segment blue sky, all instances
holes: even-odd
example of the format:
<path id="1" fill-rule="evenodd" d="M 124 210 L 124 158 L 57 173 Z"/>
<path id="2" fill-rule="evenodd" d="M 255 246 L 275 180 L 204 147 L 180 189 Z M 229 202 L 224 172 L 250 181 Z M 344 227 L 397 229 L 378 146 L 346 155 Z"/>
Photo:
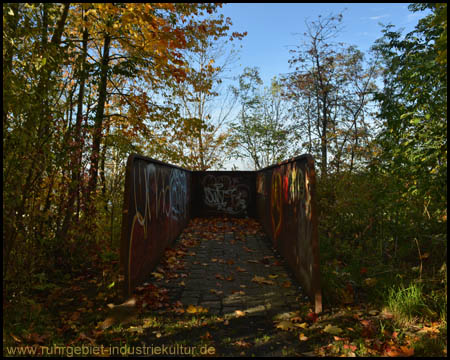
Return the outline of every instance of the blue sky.
<path id="1" fill-rule="evenodd" d="M 229 3 L 223 5 L 219 12 L 231 18 L 233 25 L 230 31 L 248 32 L 248 34 L 241 42 L 240 60 L 236 65 L 233 71 L 239 74 L 245 66 L 258 66 L 265 85 L 269 85 L 272 77 L 281 73 L 290 72 L 288 62 L 291 57 L 288 51 L 296 45 L 300 45 L 304 37 L 302 33 L 306 32 L 305 20 L 314 21 L 320 15 L 325 16 L 342 12 L 344 29 L 335 41 L 341 41 L 349 45 L 356 45 L 360 50 L 367 52 L 377 38 L 382 37 L 380 22 L 384 24 L 392 23 L 397 28 L 405 27 L 405 32 L 411 31 L 417 23 L 418 19 L 424 16 L 423 12 L 413 13 L 408 10 L 408 3 Z"/>
<path id="2" fill-rule="evenodd" d="M 424 17 L 427 13 L 421 12 L 414 13 L 408 10 L 408 3 L 230 3 L 224 4 L 218 12 L 226 17 L 230 17 L 233 24 L 230 30 L 240 32 L 247 31 L 247 35 L 243 40 L 235 42 L 242 46 L 239 53 L 240 58 L 227 75 L 236 76 L 242 73 L 245 66 L 258 67 L 265 86 L 269 86 L 271 78 L 291 71 L 288 61 L 291 57 L 289 51 L 297 45 L 301 45 L 305 38 L 303 34 L 307 30 L 305 20 L 312 21 L 317 20 L 318 16 L 326 17 L 331 14 L 343 14 L 343 29 L 334 41 L 343 42 L 347 45 L 355 45 L 366 54 L 377 39 L 382 36 L 381 27 L 379 23 L 395 25 L 396 29 L 404 28 L 403 34 L 412 31 L 420 18 Z M 234 163 L 240 170 L 251 169 L 250 162 L 238 160 L 226 161 L 225 167 L 229 170 Z"/>

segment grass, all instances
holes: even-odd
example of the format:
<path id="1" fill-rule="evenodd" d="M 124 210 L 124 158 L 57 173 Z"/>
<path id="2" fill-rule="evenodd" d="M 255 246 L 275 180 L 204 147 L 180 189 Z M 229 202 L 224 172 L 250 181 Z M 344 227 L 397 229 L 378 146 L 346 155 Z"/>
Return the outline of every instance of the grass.
<path id="1" fill-rule="evenodd" d="M 399 325 L 409 325 L 416 322 L 420 318 L 428 311 L 430 311 L 428 307 L 425 303 L 421 283 L 413 283 L 406 287 L 402 285 L 399 287 L 394 287 L 389 290 L 387 302 L 389 310 L 394 314 L 394 318 Z"/>

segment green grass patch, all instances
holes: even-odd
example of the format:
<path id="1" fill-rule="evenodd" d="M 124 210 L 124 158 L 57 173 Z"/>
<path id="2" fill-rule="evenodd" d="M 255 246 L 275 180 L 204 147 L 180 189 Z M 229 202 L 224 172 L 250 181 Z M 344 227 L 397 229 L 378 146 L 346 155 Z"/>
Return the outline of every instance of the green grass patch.
<path id="1" fill-rule="evenodd" d="M 388 294 L 387 303 L 388 307 L 393 314 L 397 324 L 404 326 L 414 323 L 425 316 L 430 314 L 431 311 L 425 302 L 425 298 L 423 292 L 423 285 L 420 283 L 411 283 L 407 288 L 402 285 L 398 287 L 395 286 L 390 289 Z"/>

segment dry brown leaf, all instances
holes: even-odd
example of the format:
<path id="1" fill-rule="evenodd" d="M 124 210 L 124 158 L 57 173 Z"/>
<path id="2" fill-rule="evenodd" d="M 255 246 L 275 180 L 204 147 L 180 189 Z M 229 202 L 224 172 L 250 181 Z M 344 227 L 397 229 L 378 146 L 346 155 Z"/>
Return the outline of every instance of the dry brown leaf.
<path id="1" fill-rule="evenodd" d="M 261 284 L 274 285 L 275 283 L 273 281 L 266 279 L 263 277 L 257 276 L 255 275 L 252 279 L 251 281 Z"/>

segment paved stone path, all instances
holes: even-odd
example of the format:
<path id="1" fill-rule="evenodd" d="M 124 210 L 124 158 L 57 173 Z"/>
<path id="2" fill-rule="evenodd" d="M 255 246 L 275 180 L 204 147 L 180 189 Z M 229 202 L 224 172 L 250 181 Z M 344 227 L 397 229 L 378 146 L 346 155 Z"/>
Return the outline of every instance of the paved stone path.
<path id="1" fill-rule="evenodd" d="M 162 308 L 155 313 L 144 314 L 155 327 L 148 328 L 144 344 L 158 346 L 173 344 L 185 344 L 194 345 L 199 348 L 205 344 L 213 348 L 215 356 L 302 356 L 311 351 L 314 341 L 299 341 L 298 335 L 304 331 L 303 326 L 313 327 L 306 317 L 311 306 L 298 284 L 286 266 L 284 260 L 272 249 L 270 240 L 255 220 L 249 219 L 216 219 L 193 219 L 171 248 L 167 250 L 161 262 L 149 280 L 159 289 L 163 289 L 164 302 L 170 304 L 170 308 Z"/>
<path id="2" fill-rule="evenodd" d="M 198 246 L 192 248 L 191 254 L 185 257 L 185 268 L 179 272 L 189 275 L 185 278 L 181 279 L 184 286 L 180 285 L 180 279 L 172 284 L 168 283 L 164 285 L 169 287 L 172 300 L 178 299 L 186 307 L 190 305 L 199 306 L 209 309 L 210 314 L 224 315 L 232 314 L 237 310 L 243 311 L 248 315 L 269 315 L 298 309 L 299 300 L 305 300 L 298 284 L 289 272 L 282 258 L 273 251 L 269 238 L 262 232 L 260 228 L 249 233 L 247 224 L 242 224 L 243 220 L 232 219 L 222 222 L 216 222 L 214 226 L 219 232 L 211 232 L 211 226 L 205 218 L 205 226 L 197 225 L 195 229 L 197 233 L 189 233 L 195 238 L 200 238 Z"/>

